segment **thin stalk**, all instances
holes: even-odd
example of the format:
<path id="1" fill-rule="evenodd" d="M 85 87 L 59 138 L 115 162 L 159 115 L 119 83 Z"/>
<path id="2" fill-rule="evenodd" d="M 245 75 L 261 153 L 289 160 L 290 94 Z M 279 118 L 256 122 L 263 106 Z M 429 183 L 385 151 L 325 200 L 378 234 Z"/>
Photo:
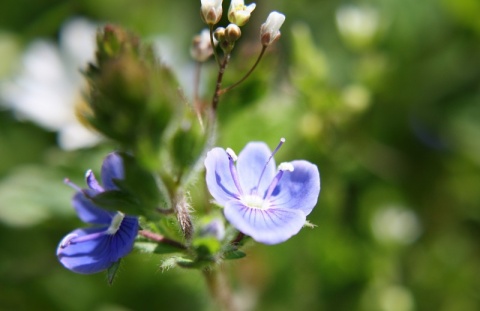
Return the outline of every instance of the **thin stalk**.
<path id="1" fill-rule="evenodd" d="M 209 29 L 210 31 L 210 43 L 213 50 L 213 53 L 216 61 L 219 67 L 221 67 L 221 62 L 214 44 L 213 29 L 213 25 L 210 25 Z"/>
<path id="2" fill-rule="evenodd" d="M 167 244 L 171 246 L 173 246 L 180 249 L 186 249 L 186 245 L 185 247 L 182 243 L 167 238 L 162 235 L 146 230 L 139 230 L 138 234 L 150 240 L 159 244 Z"/>
<path id="3" fill-rule="evenodd" d="M 214 94 L 212 101 L 212 108 L 214 112 L 216 112 L 219 100 L 220 93 L 222 80 L 223 80 L 224 73 L 230 58 L 230 53 L 229 53 L 227 54 L 226 54 L 220 66 L 217 78 L 216 86 Z"/>
<path id="4" fill-rule="evenodd" d="M 217 269 L 205 269 L 202 271 L 211 296 L 215 301 L 220 310 L 225 311 L 235 311 L 237 310 L 235 306 L 230 288 L 223 272 Z"/>
<path id="5" fill-rule="evenodd" d="M 234 88 L 240 84 L 250 76 L 250 75 L 255 69 L 259 63 L 263 56 L 267 47 L 268 46 L 263 46 L 261 51 L 256 61 L 249 71 L 238 81 L 235 83 L 223 89 L 219 90 L 219 95 L 221 95 L 229 91 Z"/>

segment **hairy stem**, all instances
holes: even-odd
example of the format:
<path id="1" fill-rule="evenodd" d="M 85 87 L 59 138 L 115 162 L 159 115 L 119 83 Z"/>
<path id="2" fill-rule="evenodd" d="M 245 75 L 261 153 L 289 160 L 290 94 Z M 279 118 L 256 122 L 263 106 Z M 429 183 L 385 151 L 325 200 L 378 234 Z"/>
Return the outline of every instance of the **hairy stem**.
<path id="1" fill-rule="evenodd" d="M 139 230 L 138 234 L 150 240 L 160 244 L 167 244 L 171 246 L 173 246 L 180 249 L 186 249 L 186 247 L 181 243 L 167 238 L 162 235 L 146 230 Z"/>
<path id="2" fill-rule="evenodd" d="M 234 303 L 232 294 L 224 273 L 218 269 L 213 268 L 211 269 L 205 269 L 202 271 L 211 296 L 221 311 L 235 311 L 237 310 Z"/>
<path id="3" fill-rule="evenodd" d="M 212 108 L 214 112 L 218 109 L 217 108 L 219 100 L 219 96 L 221 95 L 220 90 L 221 92 L 221 86 L 225 70 L 227 66 L 228 62 L 230 58 L 230 54 L 226 54 L 220 66 L 218 73 L 215 91 L 214 94 L 212 101 Z"/>

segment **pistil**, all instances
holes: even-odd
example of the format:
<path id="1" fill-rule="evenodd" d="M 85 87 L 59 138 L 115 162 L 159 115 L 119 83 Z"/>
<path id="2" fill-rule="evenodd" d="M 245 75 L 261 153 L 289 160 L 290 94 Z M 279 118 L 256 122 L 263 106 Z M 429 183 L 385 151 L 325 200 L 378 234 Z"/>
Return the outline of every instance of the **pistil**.
<path id="1" fill-rule="evenodd" d="M 279 143 L 270 156 L 264 166 L 259 178 L 257 186 L 253 189 L 253 193 L 251 194 L 256 194 L 258 190 L 262 179 L 267 166 L 270 161 L 280 148 L 285 142 L 286 141 L 285 138 L 281 138 Z"/>

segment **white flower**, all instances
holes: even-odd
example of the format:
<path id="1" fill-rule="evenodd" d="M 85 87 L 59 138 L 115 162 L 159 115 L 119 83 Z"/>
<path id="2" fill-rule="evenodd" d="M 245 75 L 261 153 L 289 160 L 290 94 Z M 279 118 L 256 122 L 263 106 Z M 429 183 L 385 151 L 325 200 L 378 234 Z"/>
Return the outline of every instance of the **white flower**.
<path id="1" fill-rule="evenodd" d="M 85 82 L 79 70 L 86 67 L 88 61 L 93 61 L 95 46 L 95 35 L 96 27 L 91 22 L 78 18 L 67 22 L 62 29 L 60 35 L 59 46 L 47 40 L 37 39 L 30 44 L 22 57 L 21 70 L 17 76 L 0 84 L 0 96 L 7 107 L 13 110 L 19 119 L 28 119 L 49 130 L 58 131 L 58 142 L 61 148 L 68 150 L 91 146 L 99 142 L 100 136 L 82 125 L 75 116 L 75 109 L 81 107 L 83 99 L 82 94 Z"/>
<path id="2" fill-rule="evenodd" d="M 262 45 L 267 46 L 271 44 L 277 40 L 280 36 L 280 32 L 279 30 L 285 20 L 285 15 L 275 11 L 272 11 L 269 15 L 265 23 L 261 24 L 260 35 Z"/>
<path id="3" fill-rule="evenodd" d="M 214 25 L 218 23 L 220 21 L 223 11 L 222 4 L 223 0 L 201 0 L 201 15 L 206 24 L 210 25 Z"/>
<path id="4" fill-rule="evenodd" d="M 211 45 L 210 35 L 210 31 L 207 29 L 203 29 L 200 34 L 194 37 L 190 51 L 192 58 L 199 62 L 203 62 L 207 60 L 213 53 L 213 49 Z M 217 44 L 215 37 L 214 40 L 214 44 Z"/>
<path id="5" fill-rule="evenodd" d="M 255 2 L 247 6 L 245 5 L 244 0 L 232 0 L 230 4 L 229 10 L 228 13 L 228 18 L 230 22 L 237 25 L 237 26 L 241 26 L 245 25 L 248 21 L 252 13 L 256 6 Z"/>

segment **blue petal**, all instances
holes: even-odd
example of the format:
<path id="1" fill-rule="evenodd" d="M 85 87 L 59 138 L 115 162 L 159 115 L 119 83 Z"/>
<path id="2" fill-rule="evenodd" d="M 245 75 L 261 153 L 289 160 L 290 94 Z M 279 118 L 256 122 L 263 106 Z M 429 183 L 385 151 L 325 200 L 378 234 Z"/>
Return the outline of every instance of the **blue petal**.
<path id="1" fill-rule="evenodd" d="M 252 237 L 255 241 L 267 244 L 277 244 L 285 241 L 294 235 L 298 233 L 305 223 L 306 217 L 302 211 L 279 208 L 260 209 L 247 207 L 239 201 L 229 201 L 224 208 L 224 213 L 227 220 L 238 230 L 247 235 Z"/>
<path id="2" fill-rule="evenodd" d="M 113 263 L 110 256 L 109 245 L 111 236 L 107 235 L 103 235 L 98 238 L 83 242 L 70 244 L 63 248 L 60 243 L 57 249 L 57 256 L 62 265 L 74 272 L 84 274 L 89 274 L 102 271 L 110 267 Z M 78 229 L 70 233 L 82 236 L 105 231 L 107 227 L 100 228 Z"/>
<path id="3" fill-rule="evenodd" d="M 118 188 L 114 182 L 114 179 L 124 179 L 124 174 L 123 159 L 119 154 L 114 152 L 109 154 L 104 160 L 102 165 L 101 174 L 103 185 L 106 190 L 118 190 Z"/>
<path id="4" fill-rule="evenodd" d="M 86 223 L 98 224 L 105 225 L 109 225 L 115 213 L 104 210 L 97 206 L 81 192 L 77 192 L 74 196 L 72 200 L 72 204 L 81 220 Z"/>
<path id="5" fill-rule="evenodd" d="M 87 274 L 96 273 L 109 268 L 114 263 L 131 252 L 138 230 L 138 220 L 136 217 L 126 216 L 123 221 L 119 229 L 114 235 L 102 234 L 106 231 L 108 227 L 82 229 L 78 229 L 70 233 L 79 237 L 91 234 L 101 234 L 97 237 L 87 241 L 76 243 L 74 242 L 62 248 L 62 241 L 57 249 L 57 255 L 60 262 L 68 269 L 76 273 Z"/>
<path id="6" fill-rule="evenodd" d="M 88 170 L 85 177 L 86 177 L 86 182 L 88 186 L 91 190 L 93 190 L 98 193 L 104 191 L 103 187 L 100 185 L 95 176 L 92 170 Z"/>
<path id="7" fill-rule="evenodd" d="M 305 215 L 308 215 L 316 205 L 320 191 L 320 176 L 317 166 L 307 161 L 301 160 L 290 162 L 294 167 L 294 171 L 290 172 L 286 171 L 275 189 L 270 200 L 271 206 L 282 208 L 299 210 L 303 211 Z"/>
<path id="8" fill-rule="evenodd" d="M 223 206 L 232 199 L 238 198 L 239 194 L 232 177 L 229 166 L 229 160 L 225 150 L 221 148 L 214 148 L 206 154 L 207 156 L 204 162 L 206 169 L 206 181 L 209 192 L 219 204 Z"/>
<path id="9" fill-rule="evenodd" d="M 262 142 L 249 142 L 238 156 L 237 167 L 241 186 L 245 194 L 252 194 L 252 191 L 257 187 L 260 176 L 268 160 L 272 153 L 268 146 Z M 265 169 L 259 188 L 257 191 L 262 194 L 267 190 L 276 173 L 275 160 L 272 158 Z"/>

